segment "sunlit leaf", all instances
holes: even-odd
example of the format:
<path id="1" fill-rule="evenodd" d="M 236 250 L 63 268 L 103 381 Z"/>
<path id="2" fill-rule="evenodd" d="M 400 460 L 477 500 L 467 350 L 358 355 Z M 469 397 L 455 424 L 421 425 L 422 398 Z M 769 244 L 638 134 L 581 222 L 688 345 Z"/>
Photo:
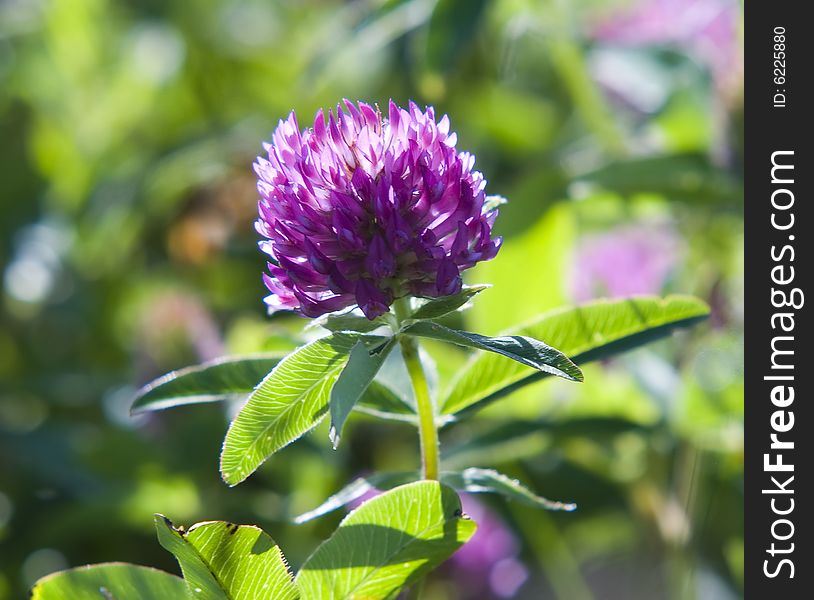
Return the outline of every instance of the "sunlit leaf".
<path id="1" fill-rule="evenodd" d="M 443 483 L 459 491 L 474 493 L 494 493 L 525 504 L 549 510 L 558 510 L 571 511 L 577 507 L 573 504 L 553 501 L 535 494 L 518 482 L 494 470 L 478 468 L 468 468 L 461 471 L 446 471 L 441 473 L 440 478 Z M 301 524 L 339 509 L 373 492 L 381 492 L 417 480 L 420 475 L 415 471 L 377 473 L 355 479 L 316 508 L 294 518 L 294 523 Z"/>
<path id="2" fill-rule="evenodd" d="M 549 500 L 532 492 L 519 482 L 495 470 L 472 467 L 459 472 L 445 472 L 441 474 L 441 481 L 457 490 L 472 493 L 494 493 L 505 497 L 511 500 L 521 502 L 528 505 L 549 510 L 573 511 L 577 508 L 575 504 Z"/>
<path id="3" fill-rule="evenodd" d="M 249 394 L 260 381 L 273 369 L 282 358 L 283 354 L 261 354 L 259 355 L 226 357 L 173 371 L 151 382 L 140 389 L 136 395 L 131 406 L 131 413 L 159 410 L 189 404 L 219 401 L 242 397 Z"/>
<path id="4" fill-rule="evenodd" d="M 85 566 L 53 573 L 37 581 L 32 591 L 31 600 L 173 600 L 187 597 L 187 586 L 181 578 L 156 569 L 124 563 L 105 563 L 95 565 Z"/>
<path id="5" fill-rule="evenodd" d="M 407 472 L 376 473 L 366 477 L 359 477 L 328 498 L 319 506 L 312 510 L 293 518 L 294 523 L 301 524 L 332 512 L 361 498 L 371 492 L 387 490 L 419 479 L 419 474 L 416 470 Z"/>
<path id="6" fill-rule="evenodd" d="M 347 362 L 350 350 L 361 336 L 354 334 L 336 333 L 299 348 L 283 359 L 254 390 L 228 430 L 221 455 L 220 472 L 226 484 L 235 485 L 244 480 L 271 455 L 316 426 L 327 413 L 331 388 Z M 375 336 L 363 336 L 371 346 L 381 343 L 385 339 Z"/>
<path id="7" fill-rule="evenodd" d="M 572 204 L 562 202 L 550 206 L 541 217 L 530 223 L 529 204 L 516 203 L 507 205 L 499 220 L 515 217 L 515 227 L 523 227 L 522 233 L 514 236 L 502 246 L 494 260 L 478 263 L 469 273 L 474 280 L 489 282 L 493 287 L 474 302 L 472 310 L 467 313 L 468 322 L 474 330 L 488 334 L 494 334 L 535 317 L 542 312 L 561 306 L 567 302 L 565 283 L 569 278 L 571 256 L 578 231 L 576 213 Z M 534 180 L 534 190 L 526 190 L 524 194 L 537 196 L 542 183 Z"/>
<path id="8" fill-rule="evenodd" d="M 394 598 L 398 593 L 444 561 L 474 534 L 477 525 L 462 514 L 460 500 L 452 489 L 436 481 L 419 481 L 395 488 L 364 503 L 345 518 L 335 533 L 318 548 L 304 564 L 296 580 L 303 597 L 325 600 L 354 599 L 376 600 Z"/>
<path id="9" fill-rule="evenodd" d="M 490 337 L 470 332 L 450 329 L 437 323 L 427 322 L 417 322 L 406 327 L 402 330 L 404 334 L 440 340 L 471 348 L 497 354 L 542 372 L 575 381 L 582 381 L 582 374 L 578 367 L 562 352 L 535 338 L 523 335 Z"/>
<path id="10" fill-rule="evenodd" d="M 513 329 L 509 333 L 542 339 L 558 348 L 578 364 L 610 356 L 665 336 L 678 328 L 694 324 L 707 317 L 709 309 L 703 301 L 687 296 L 670 296 L 666 298 L 638 296 L 619 300 L 598 300 L 581 306 L 558 309 L 545 314 L 529 324 Z M 455 413 L 496 400 L 522 386 L 538 380 L 546 375 L 496 354 L 480 354 L 473 357 L 465 368 L 461 370 L 451 384 L 441 410 L 445 413 Z"/>
<path id="11" fill-rule="evenodd" d="M 284 556 L 274 540 L 257 527 L 217 521 L 196 524 L 187 531 L 176 529 L 166 517 L 156 515 L 155 524 L 159 541 L 163 547 L 174 555 L 180 564 L 189 592 L 189 597 L 204 600 L 296 600 L 299 596 Z"/>
<path id="12" fill-rule="evenodd" d="M 364 333 L 372 331 L 381 327 L 388 326 L 388 323 L 384 316 L 371 320 L 360 314 L 353 312 L 339 313 L 341 314 L 330 313 L 311 321 L 307 328 L 319 326 L 334 332 L 346 331 Z"/>
<path id="13" fill-rule="evenodd" d="M 430 300 L 414 311 L 408 318 L 416 320 L 439 318 L 462 307 L 476 295 L 490 287 L 489 285 L 476 285 L 474 286 L 466 286 L 457 294 L 442 297 Z"/>

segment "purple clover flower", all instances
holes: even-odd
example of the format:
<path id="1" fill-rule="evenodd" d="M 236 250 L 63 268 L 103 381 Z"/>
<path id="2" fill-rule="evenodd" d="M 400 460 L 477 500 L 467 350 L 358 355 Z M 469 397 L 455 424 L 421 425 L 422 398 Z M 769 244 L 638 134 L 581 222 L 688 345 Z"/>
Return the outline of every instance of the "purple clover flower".
<path id="1" fill-rule="evenodd" d="M 259 247 L 271 257 L 264 280 L 271 294 L 264 299 L 270 312 L 291 308 L 310 318 L 356 305 L 371 320 L 387 312 L 395 299 L 405 296 L 440 297 L 460 292 L 462 271 L 497 255 L 502 239 L 490 236 L 498 210 L 485 208 L 485 181 L 481 173 L 473 170 L 475 156 L 455 149 L 457 138 L 446 115 L 436 122 L 432 106 L 422 112 L 412 101 L 406 111 L 390 101 L 387 119 L 371 105 L 346 100 L 326 117 L 321 109 L 317 112 L 313 127 L 300 131 L 294 112 L 280 122 L 269 144 L 264 144 L 269 159 L 259 157 L 254 165 L 260 194 L 257 230 L 263 237 Z"/>

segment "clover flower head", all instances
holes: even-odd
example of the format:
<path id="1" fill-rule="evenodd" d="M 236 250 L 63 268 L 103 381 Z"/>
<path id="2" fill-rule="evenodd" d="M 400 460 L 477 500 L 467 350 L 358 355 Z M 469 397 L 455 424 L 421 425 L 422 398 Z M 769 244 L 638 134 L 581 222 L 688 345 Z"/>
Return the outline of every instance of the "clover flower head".
<path id="1" fill-rule="evenodd" d="M 260 247 L 270 258 L 264 280 L 271 294 L 264 299 L 270 312 L 289 308 L 311 318 L 357 305 L 369 320 L 387 312 L 395 299 L 405 296 L 438 297 L 460 292 L 462 271 L 497 255 L 502 239 L 490 235 L 498 211 L 485 201 L 485 181 L 481 173 L 474 170 L 474 155 L 456 150 L 456 139 L 446 115 L 436 122 L 432 106 L 422 111 L 412 101 L 406 111 L 390 101 L 387 117 L 371 105 L 346 100 L 326 115 L 319 109 L 312 128 L 300 130 L 293 110 L 286 120 L 281 120 L 266 148 L 268 158 L 258 157 L 254 165 L 260 197 L 256 229 L 262 237 Z"/>

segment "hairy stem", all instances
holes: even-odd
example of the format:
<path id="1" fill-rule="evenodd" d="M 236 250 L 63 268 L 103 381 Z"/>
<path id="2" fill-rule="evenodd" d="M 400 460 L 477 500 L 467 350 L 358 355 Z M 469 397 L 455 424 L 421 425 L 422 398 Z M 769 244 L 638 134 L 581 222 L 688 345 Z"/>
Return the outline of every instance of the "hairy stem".
<path id="1" fill-rule="evenodd" d="M 439 474 L 439 445 L 434 410 L 425 373 L 420 359 L 418 343 L 415 338 L 408 336 L 401 336 L 400 343 L 401 350 L 414 391 L 419 421 L 419 430 L 423 478 L 437 481 Z M 404 298 L 398 301 L 395 306 L 395 312 L 400 323 L 409 313 L 408 299 Z"/>

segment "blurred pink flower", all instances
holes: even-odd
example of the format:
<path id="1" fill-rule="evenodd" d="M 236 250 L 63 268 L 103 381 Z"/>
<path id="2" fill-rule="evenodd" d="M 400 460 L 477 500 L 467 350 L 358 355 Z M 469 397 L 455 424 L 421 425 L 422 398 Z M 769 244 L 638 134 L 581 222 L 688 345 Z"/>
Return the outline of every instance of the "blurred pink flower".
<path id="1" fill-rule="evenodd" d="M 197 296 L 178 290 L 169 290 L 158 294 L 142 307 L 139 317 L 138 333 L 141 351 L 154 363 L 161 364 L 165 361 L 176 360 L 175 354 L 179 352 L 178 342 L 187 343 L 198 359 L 202 361 L 210 360 L 223 355 L 225 351 L 223 341 L 214 316 Z"/>
<path id="2" fill-rule="evenodd" d="M 574 299 L 580 302 L 599 297 L 621 297 L 636 294 L 653 294 L 661 292 L 681 253 L 681 243 L 676 233 L 668 227 L 625 226 L 603 234 L 584 237 L 577 249 L 572 290 Z"/>
<path id="3" fill-rule="evenodd" d="M 725 90 L 739 83 L 743 72 L 743 54 L 739 36 L 740 4 L 735 0 L 638 0 L 628 9 L 602 20 L 594 30 L 594 36 L 602 42 L 631 46 L 654 45 L 676 45 L 701 61 L 710 69 L 719 89 Z"/>
<path id="4" fill-rule="evenodd" d="M 478 528 L 473 538 L 453 555 L 449 562 L 452 575 L 467 598 L 480 599 L 491 597 L 504 598 L 512 598 L 528 578 L 528 570 L 517 557 L 520 549 L 516 538 L 507 525 L 495 514 L 469 494 L 461 494 L 463 511 L 478 524 Z"/>

